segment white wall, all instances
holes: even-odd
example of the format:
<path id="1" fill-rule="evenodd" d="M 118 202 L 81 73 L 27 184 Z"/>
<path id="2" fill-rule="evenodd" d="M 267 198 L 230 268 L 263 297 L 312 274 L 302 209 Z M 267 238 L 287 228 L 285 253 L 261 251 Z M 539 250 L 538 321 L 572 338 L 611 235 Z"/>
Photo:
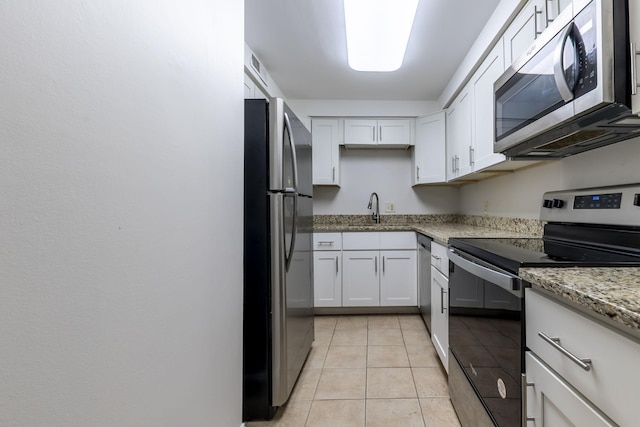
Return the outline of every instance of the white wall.
<path id="1" fill-rule="evenodd" d="M 483 215 L 484 201 L 488 201 L 488 215 L 539 219 L 541 199 L 545 191 L 634 183 L 640 183 L 640 169 L 637 164 L 640 157 L 640 137 L 569 157 L 558 161 L 554 161 L 499 177 L 463 186 L 460 191 L 461 213 L 475 215 Z"/>
<path id="2" fill-rule="evenodd" d="M 509 24 L 522 8 L 526 4 L 527 0 L 501 0 L 497 6 L 458 67 L 440 96 L 438 101 L 439 109 L 448 108 L 450 104 L 482 63 Z"/>
<path id="3" fill-rule="evenodd" d="M 379 195 L 381 214 L 385 214 L 384 208 L 386 202 L 396 202 L 396 214 L 420 214 L 453 213 L 458 210 L 458 187 L 411 187 L 411 150 L 371 149 L 348 150 L 341 147 L 340 156 L 341 187 L 314 187 L 314 214 L 367 214 L 372 212 L 366 208 L 372 191 Z"/>
<path id="4" fill-rule="evenodd" d="M 218 0 L 112 1 L 105 2 L 26 0 L 2 3 L 0 49 L 0 236 L 0 426 L 237 426 L 241 425 L 242 295 L 242 196 L 230 182 L 242 182 L 243 142 L 243 3 Z"/>

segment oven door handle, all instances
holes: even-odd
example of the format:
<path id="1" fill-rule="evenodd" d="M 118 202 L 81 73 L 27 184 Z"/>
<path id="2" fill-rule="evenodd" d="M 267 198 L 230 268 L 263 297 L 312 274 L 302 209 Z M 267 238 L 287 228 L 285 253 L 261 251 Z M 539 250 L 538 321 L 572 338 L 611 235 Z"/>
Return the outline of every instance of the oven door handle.
<path id="1" fill-rule="evenodd" d="M 485 280 L 497 285 L 504 289 L 512 292 L 520 290 L 521 286 L 518 278 L 489 268 L 469 260 L 461 256 L 453 249 L 449 249 L 449 260 L 470 273 Z"/>

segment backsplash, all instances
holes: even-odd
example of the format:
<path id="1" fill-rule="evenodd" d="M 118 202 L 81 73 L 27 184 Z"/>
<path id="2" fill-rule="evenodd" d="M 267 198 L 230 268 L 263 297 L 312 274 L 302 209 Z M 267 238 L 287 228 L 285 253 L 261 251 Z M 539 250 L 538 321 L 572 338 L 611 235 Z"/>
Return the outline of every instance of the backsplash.
<path id="1" fill-rule="evenodd" d="M 405 214 L 403 215 L 381 215 L 381 224 L 386 225 L 401 225 L 416 224 L 439 223 L 456 223 L 488 228 L 499 229 L 506 231 L 532 235 L 542 235 L 544 222 L 536 219 L 532 219 L 501 217 L 468 215 L 444 214 L 433 214 L 421 215 Z M 314 215 L 314 225 L 351 225 L 355 226 L 362 225 L 371 225 L 375 223 L 370 215 Z"/>
<path id="2" fill-rule="evenodd" d="M 508 217 L 483 216 L 475 215 L 456 215 L 457 219 L 455 222 L 489 228 L 501 229 L 507 231 L 536 235 L 542 235 L 545 222 L 537 219 L 514 218 Z"/>

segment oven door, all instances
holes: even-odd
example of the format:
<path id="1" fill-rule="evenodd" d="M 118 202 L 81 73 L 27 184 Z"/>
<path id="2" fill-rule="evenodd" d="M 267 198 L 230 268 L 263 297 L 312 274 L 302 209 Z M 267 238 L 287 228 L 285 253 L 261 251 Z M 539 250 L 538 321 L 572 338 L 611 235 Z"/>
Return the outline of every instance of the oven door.
<path id="1" fill-rule="evenodd" d="M 524 371 L 523 357 L 524 333 L 523 293 L 522 282 L 518 277 L 452 247 L 449 251 L 450 268 L 449 281 L 449 383 L 451 399 L 463 426 L 492 426 L 509 427 L 521 425 L 521 375 Z"/>

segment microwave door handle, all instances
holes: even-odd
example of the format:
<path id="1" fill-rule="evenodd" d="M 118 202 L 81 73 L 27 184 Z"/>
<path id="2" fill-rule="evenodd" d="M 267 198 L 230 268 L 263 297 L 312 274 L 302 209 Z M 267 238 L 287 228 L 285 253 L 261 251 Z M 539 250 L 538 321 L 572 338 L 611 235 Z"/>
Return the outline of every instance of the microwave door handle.
<path id="1" fill-rule="evenodd" d="M 573 91 L 567 83 L 564 73 L 564 66 L 563 61 L 566 42 L 572 34 L 574 26 L 574 22 L 572 22 L 564 28 L 561 33 L 554 51 L 554 77 L 556 85 L 561 96 L 565 102 L 571 101 L 574 97 Z"/>

